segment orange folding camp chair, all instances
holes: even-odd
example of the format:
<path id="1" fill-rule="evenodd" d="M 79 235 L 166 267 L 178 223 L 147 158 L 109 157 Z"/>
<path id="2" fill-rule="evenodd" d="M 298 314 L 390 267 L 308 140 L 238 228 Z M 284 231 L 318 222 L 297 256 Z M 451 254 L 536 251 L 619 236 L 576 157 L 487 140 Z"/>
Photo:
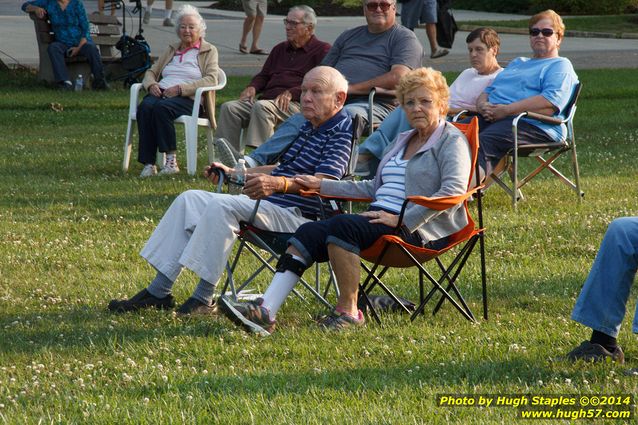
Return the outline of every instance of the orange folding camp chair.
<path id="1" fill-rule="evenodd" d="M 478 175 L 477 161 L 478 147 L 478 120 L 474 117 L 469 124 L 454 123 L 467 137 L 471 150 L 472 167 L 468 182 L 468 190 L 463 195 L 433 198 L 423 197 L 408 197 L 401 208 L 399 224 L 407 207 L 412 202 L 429 208 L 441 211 L 462 203 L 469 222 L 465 227 L 449 237 L 449 244 L 442 249 L 435 250 L 408 244 L 398 236 L 388 235 L 381 237 L 370 247 L 360 253 L 362 259 L 371 262 L 374 266 L 368 267 L 362 260 L 361 265 L 368 274 L 359 288 L 360 301 L 364 302 L 374 319 L 380 324 L 379 315 L 369 297 L 369 293 L 377 285 L 399 306 L 411 315 L 411 321 L 422 313 L 427 303 L 438 292 L 441 296 L 433 311 L 434 315 L 447 299 L 467 320 L 476 321 L 475 317 L 459 290 L 458 279 L 478 241 L 480 253 L 480 265 L 483 305 L 483 316 L 486 320 L 488 312 L 485 261 L 484 233 L 482 211 L 481 186 L 472 188 L 473 174 Z M 407 308 L 382 279 L 386 272 L 393 267 L 403 268 L 416 267 L 419 272 L 419 286 L 420 300 L 417 308 L 412 312 Z M 441 273 L 437 280 L 422 264 L 431 260 L 435 261 Z M 467 203 L 475 197 L 478 211 L 478 225 L 473 221 Z M 454 248 L 461 248 L 446 267 L 441 258 Z M 433 285 L 429 292 L 425 293 L 425 279 Z"/>

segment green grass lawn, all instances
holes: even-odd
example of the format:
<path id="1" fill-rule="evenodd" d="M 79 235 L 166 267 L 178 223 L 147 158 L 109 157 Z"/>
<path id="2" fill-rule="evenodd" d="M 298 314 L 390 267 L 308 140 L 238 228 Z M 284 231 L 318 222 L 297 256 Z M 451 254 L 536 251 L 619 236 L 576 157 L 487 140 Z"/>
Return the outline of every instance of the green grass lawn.
<path id="1" fill-rule="evenodd" d="M 563 18 L 567 31 L 581 31 L 600 32 L 617 34 L 626 33 L 638 33 L 638 15 L 634 14 L 629 14 L 625 15 L 589 16 L 577 16 Z M 528 27 L 528 19 L 522 20 L 490 21 L 460 21 L 458 22 L 467 25 L 496 27 L 513 28 L 520 28 L 524 29 Z"/>
<path id="2" fill-rule="evenodd" d="M 108 299 L 135 294 L 155 273 L 137 254 L 174 197 L 187 188 L 210 189 L 205 179 L 184 174 L 139 180 L 140 164 L 132 163 L 129 175 L 120 172 L 129 93 L 122 89 L 103 92 L 62 93 L 44 88 L 29 77 L 0 73 L 0 236 L 0 423 L 133 423 L 396 423 L 514 423 L 519 412 L 513 407 L 437 407 L 437 394 L 617 395 L 637 393 L 638 378 L 623 376 L 626 367 L 638 367 L 638 346 L 629 326 L 635 306 L 632 294 L 628 319 L 619 337 L 628 358 L 628 366 L 571 364 L 551 361 L 590 336 L 588 330 L 568 320 L 571 309 L 608 223 L 616 217 L 637 214 L 638 90 L 634 69 L 578 71 L 584 86 L 575 123 L 585 199 L 578 204 L 573 193 L 549 176 L 540 176 L 525 189 L 526 199 L 515 212 L 503 191 L 492 187 L 485 196 L 486 241 L 490 320 L 469 324 L 447 305 L 434 318 L 429 313 L 410 324 L 403 315 L 388 315 L 383 328 L 370 323 L 367 327 L 337 334 L 318 331 L 311 318 L 323 310 L 317 302 L 289 298 L 279 315 L 279 328 L 269 339 L 247 335 L 224 318 L 183 319 L 166 312 L 150 311 L 139 314 L 111 315 L 106 310 Z M 473 259 L 461 284 L 473 309 L 480 314 L 480 288 L 477 259 Z M 412 271 L 394 271 L 390 278 L 408 298 L 418 294 Z M 198 278 L 185 271 L 174 288 L 178 303 L 186 300 Z M 230 78 L 230 85 L 218 95 L 219 103 L 236 97 L 248 79 Z M 201 138 L 200 169 L 207 156 Z M 244 275 L 253 267 L 247 260 L 241 266 Z M 180 144 L 179 159 L 185 165 L 184 148 Z M 62 105 L 63 112 L 53 111 L 51 103 Z"/>

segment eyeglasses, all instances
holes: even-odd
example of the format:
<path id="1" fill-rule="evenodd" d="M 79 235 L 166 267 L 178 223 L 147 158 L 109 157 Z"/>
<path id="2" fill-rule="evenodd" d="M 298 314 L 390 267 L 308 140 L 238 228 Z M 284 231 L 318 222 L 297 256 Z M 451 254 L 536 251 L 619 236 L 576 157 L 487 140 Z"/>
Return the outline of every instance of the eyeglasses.
<path id="1" fill-rule="evenodd" d="M 305 24 L 305 22 L 301 22 L 290 20 L 289 20 L 286 18 L 284 18 L 283 21 L 284 25 L 287 26 L 295 27 L 302 24 Z"/>
<path id="2" fill-rule="evenodd" d="M 421 99 L 419 100 L 412 100 L 404 101 L 406 102 L 402 105 L 404 109 L 406 109 L 413 110 L 417 108 L 426 109 L 433 103 L 433 101 L 429 99 Z"/>
<path id="3" fill-rule="evenodd" d="M 554 34 L 554 30 L 550 28 L 545 28 L 541 29 L 537 28 L 530 28 L 529 31 L 530 36 L 537 36 L 541 34 L 545 37 L 550 37 Z"/>
<path id="4" fill-rule="evenodd" d="M 387 12 L 393 4 L 394 3 L 380 2 L 370 2 L 366 4 L 367 11 L 374 12 L 379 8 L 380 8 L 382 12 Z"/>
<path id="5" fill-rule="evenodd" d="M 183 31 L 188 30 L 193 31 L 197 29 L 198 28 L 194 25 L 179 25 L 179 30 Z"/>

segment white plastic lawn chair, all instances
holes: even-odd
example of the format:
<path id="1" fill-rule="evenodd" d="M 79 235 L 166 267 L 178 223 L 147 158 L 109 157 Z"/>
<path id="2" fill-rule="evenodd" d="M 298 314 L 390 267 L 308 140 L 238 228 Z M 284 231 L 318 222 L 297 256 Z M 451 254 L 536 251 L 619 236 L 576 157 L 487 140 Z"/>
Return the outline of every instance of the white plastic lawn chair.
<path id="1" fill-rule="evenodd" d="M 218 71 L 218 84 L 213 86 L 201 87 L 196 90 L 192 113 L 189 115 L 183 115 L 175 119 L 175 123 L 183 124 L 185 129 L 185 139 L 187 163 L 187 172 L 191 175 L 195 174 L 197 166 L 197 154 L 198 126 L 202 126 L 206 128 L 208 141 L 207 146 L 209 156 L 209 160 L 212 154 L 213 132 L 216 124 L 210 122 L 208 118 L 203 118 L 198 115 L 202 97 L 205 92 L 221 90 L 226 84 L 227 80 L 225 72 L 220 68 Z M 124 149 L 124 157 L 122 167 L 124 172 L 128 171 L 132 147 L 132 136 L 135 126 L 133 122 L 136 121 L 136 112 L 139 100 L 139 93 L 143 84 L 137 83 L 131 86 L 127 129 L 125 138 Z"/>

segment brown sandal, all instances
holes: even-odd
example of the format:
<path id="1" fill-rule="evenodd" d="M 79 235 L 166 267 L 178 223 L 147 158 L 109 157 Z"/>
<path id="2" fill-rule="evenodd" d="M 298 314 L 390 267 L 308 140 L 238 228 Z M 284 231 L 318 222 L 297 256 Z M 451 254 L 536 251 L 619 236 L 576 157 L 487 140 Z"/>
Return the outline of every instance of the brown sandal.
<path id="1" fill-rule="evenodd" d="M 247 46 L 240 44 L 239 45 L 239 51 L 244 54 L 249 54 Z"/>

